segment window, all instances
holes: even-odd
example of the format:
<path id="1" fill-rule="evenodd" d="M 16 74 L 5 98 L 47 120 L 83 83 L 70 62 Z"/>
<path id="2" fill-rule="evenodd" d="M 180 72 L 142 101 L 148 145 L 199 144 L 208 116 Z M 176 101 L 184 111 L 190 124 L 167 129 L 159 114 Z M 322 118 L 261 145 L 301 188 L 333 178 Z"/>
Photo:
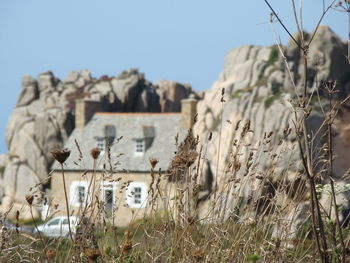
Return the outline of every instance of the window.
<path id="1" fill-rule="evenodd" d="M 107 215 L 111 215 L 111 214 L 113 211 L 113 207 L 116 202 L 116 197 L 117 183 L 106 182 L 102 182 L 101 185 L 101 191 L 102 199 L 104 203 L 104 210 Z"/>
<path id="2" fill-rule="evenodd" d="M 60 221 L 59 217 L 58 219 L 56 219 L 48 223 L 48 226 L 54 226 L 59 225 Z"/>
<path id="3" fill-rule="evenodd" d="M 105 139 L 102 137 L 98 137 L 96 138 L 97 142 L 97 148 L 101 151 L 99 152 L 103 152 L 105 149 Z"/>
<path id="4" fill-rule="evenodd" d="M 142 188 L 140 187 L 135 187 L 133 188 L 134 198 L 134 203 L 137 204 L 141 204 Z"/>
<path id="5" fill-rule="evenodd" d="M 68 225 L 68 218 L 64 218 L 62 222 L 63 225 Z M 73 224 L 75 224 L 75 219 L 71 217 L 70 218 L 70 222 L 71 226 Z"/>
<path id="6" fill-rule="evenodd" d="M 143 131 L 144 147 L 144 152 L 148 150 L 146 149 L 149 149 L 153 143 L 155 136 L 155 127 L 151 126 L 144 126 L 142 127 Z"/>
<path id="7" fill-rule="evenodd" d="M 79 186 L 77 187 L 78 197 L 78 201 L 79 203 L 83 203 L 85 199 L 86 191 L 85 187 L 83 186 Z"/>
<path id="8" fill-rule="evenodd" d="M 136 139 L 136 147 L 135 151 L 136 153 L 141 154 L 144 152 L 144 140 L 142 139 Z"/>
<path id="9" fill-rule="evenodd" d="M 142 208 L 146 207 L 147 203 L 148 188 L 146 184 L 147 183 L 137 182 L 131 182 L 126 191 L 126 203 L 132 208 Z"/>
<path id="10" fill-rule="evenodd" d="M 70 186 L 70 204 L 73 206 L 78 207 L 84 204 L 87 204 L 88 202 L 88 192 L 87 194 L 88 186 L 88 182 L 86 181 L 73 181 Z"/>
<path id="11" fill-rule="evenodd" d="M 104 128 L 104 134 L 107 141 L 108 142 L 108 146 L 112 145 L 113 142 L 116 136 L 116 129 L 114 125 L 106 125 Z"/>

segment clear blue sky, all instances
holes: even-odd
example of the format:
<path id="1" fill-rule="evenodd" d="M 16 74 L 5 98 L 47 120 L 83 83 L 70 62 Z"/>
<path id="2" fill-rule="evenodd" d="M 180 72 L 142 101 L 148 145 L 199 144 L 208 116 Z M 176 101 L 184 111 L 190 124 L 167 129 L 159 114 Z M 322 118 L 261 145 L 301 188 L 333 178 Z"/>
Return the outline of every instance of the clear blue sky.
<path id="1" fill-rule="evenodd" d="M 135 67 L 145 74 L 146 78 L 152 81 L 165 79 L 191 83 L 195 90 L 207 90 L 215 80 L 222 68 L 224 55 L 233 48 L 246 44 L 269 45 L 274 43 L 270 26 L 267 22 L 269 17 L 269 11 L 263 0 L 249 1 L 225 0 L 175 0 L 123 0 L 33 0 L 29 1 L 17 0 L 0 0 L 0 87 L 1 91 L 0 102 L 0 153 L 7 152 L 4 136 L 8 118 L 13 110 L 21 87 L 22 75 L 29 74 L 35 77 L 40 73 L 49 70 L 62 79 L 72 70 L 89 69 L 93 76 L 98 77 L 105 74 L 116 75 L 124 69 Z M 304 1 L 304 26 L 306 30 L 312 30 L 322 10 L 319 0 Z M 331 26 L 334 31 L 344 39 L 347 34 L 347 18 L 345 14 L 331 11 L 322 23 Z M 296 32 L 291 10 L 291 1 L 271 0 L 272 4 L 291 31 Z M 287 41 L 287 35 L 278 27 L 283 42 Z"/>

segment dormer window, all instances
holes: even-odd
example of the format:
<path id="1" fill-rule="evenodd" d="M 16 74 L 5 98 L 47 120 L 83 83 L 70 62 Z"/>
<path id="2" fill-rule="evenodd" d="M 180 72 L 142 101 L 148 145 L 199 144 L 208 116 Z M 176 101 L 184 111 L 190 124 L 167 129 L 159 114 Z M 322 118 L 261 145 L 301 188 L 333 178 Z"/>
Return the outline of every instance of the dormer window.
<path id="1" fill-rule="evenodd" d="M 97 148 L 101 151 L 99 152 L 103 152 L 105 149 L 105 138 L 101 137 L 97 137 L 96 139 L 97 143 Z"/>
<path id="2" fill-rule="evenodd" d="M 111 124 L 104 126 L 104 134 L 108 144 L 108 146 L 111 146 L 116 136 L 116 127 L 113 125 L 109 125 Z"/>
<path id="3" fill-rule="evenodd" d="M 135 155 L 143 155 L 151 147 L 155 137 L 155 128 L 152 126 L 142 126 L 141 129 L 134 130 L 135 136 L 133 139 L 135 143 L 135 152 L 134 150 Z"/>
<path id="4" fill-rule="evenodd" d="M 138 154 L 143 154 L 145 150 L 144 140 L 142 139 L 137 139 L 135 140 L 136 144 L 135 153 Z"/>

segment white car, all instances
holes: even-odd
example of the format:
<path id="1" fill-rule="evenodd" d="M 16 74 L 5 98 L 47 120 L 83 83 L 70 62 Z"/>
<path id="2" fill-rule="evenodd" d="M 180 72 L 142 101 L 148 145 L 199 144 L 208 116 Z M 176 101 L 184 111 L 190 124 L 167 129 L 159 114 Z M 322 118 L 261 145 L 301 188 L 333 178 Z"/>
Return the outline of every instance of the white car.
<path id="1" fill-rule="evenodd" d="M 34 233 L 38 232 L 38 231 L 44 235 L 50 237 L 67 237 L 69 236 L 68 217 L 66 216 L 62 216 L 60 217 L 54 217 L 44 224 L 37 227 L 38 228 L 34 230 Z M 76 231 L 77 219 L 75 216 L 70 216 L 70 223 L 72 234 L 74 235 Z"/>

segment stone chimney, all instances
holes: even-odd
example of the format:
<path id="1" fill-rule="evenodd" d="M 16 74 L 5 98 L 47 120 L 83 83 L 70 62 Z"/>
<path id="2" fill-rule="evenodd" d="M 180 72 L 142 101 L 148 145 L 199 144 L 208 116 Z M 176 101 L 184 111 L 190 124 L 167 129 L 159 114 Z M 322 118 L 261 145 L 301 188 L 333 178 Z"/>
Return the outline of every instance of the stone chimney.
<path id="1" fill-rule="evenodd" d="M 93 100 L 89 99 L 77 99 L 75 103 L 75 128 L 84 128 L 86 124 L 90 121 L 93 115 L 97 112 L 102 111 L 102 104 L 98 101 Z"/>
<path id="2" fill-rule="evenodd" d="M 187 129 L 191 128 L 193 126 L 194 122 L 194 118 L 197 112 L 197 100 L 193 94 L 191 94 L 188 99 L 185 99 L 181 100 L 181 124 L 182 128 Z"/>

